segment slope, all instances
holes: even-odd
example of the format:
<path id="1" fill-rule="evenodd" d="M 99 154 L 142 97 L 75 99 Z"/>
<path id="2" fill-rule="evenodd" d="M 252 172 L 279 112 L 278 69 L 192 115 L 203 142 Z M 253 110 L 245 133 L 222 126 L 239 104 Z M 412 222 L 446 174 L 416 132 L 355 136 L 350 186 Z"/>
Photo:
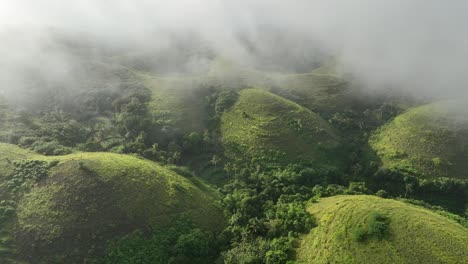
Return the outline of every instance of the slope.
<path id="1" fill-rule="evenodd" d="M 27 164 L 22 168 L 31 174 L 41 170 L 34 169 L 46 167 L 48 171 L 46 178 L 39 178 L 31 187 L 18 201 L 15 220 L 15 235 L 16 249 L 19 255 L 27 260 L 48 263 L 79 262 L 84 257 L 102 253 L 108 241 L 138 229 L 146 230 L 152 227 L 168 224 L 174 217 L 185 216 L 191 219 L 197 226 L 212 230 L 222 228 L 224 222 L 222 212 L 217 203 L 218 195 L 196 179 L 189 180 L 158 164 L 131 156 L 108 153 L 80 153 L 63 156 L 47 157 L 34 154 L 6 144 L 0 144 L 0 153 L 5 154 L 14 164 L 15 174 L 5 177 L 18 177 L 18 161 L 36 160 Z M 12 167 L 4 170 L 12 172 Z M 3 192 L 9 188 L 1 187 Z"/>
<path id="2" fill-rule="evenodd" d="M 316 114 L 290 101 L 261 89 L 246 89 L 241 91 L 238 100 L 233 106 L 222 114 L 221 121 L 222 140 L 227 150 L 228 155 L 239 155 L 261 159 L 266 157 L 275 156 L 282 165 L 292 162 L 308 162 L 325 166 L 336 166 L 340 161 L 337 149 L 340 144 L 340 138 L 330 126 Z"/>
<path id="3" fill-rule="evenodd" d="M 319 203 L 311 205 L 308 211 L 317 218 L 318 226 L 303 238 L 297 255 L 300 263 L 426 263 L 468 263 L 468 229 L 455 222 L 428 210 L 393 200 L 388 200 L 373 196 L 358 195 L 360 196 L 338 196 L 321 199 Z M 388 226 L 382 238 L 370 237 L 360 242 L 357 238 L 358 230 L 366 226 L 378 227 L 378 221 L 368 224 L 369 219 L 376 215 L 382 216 Z"/>
<path id="4" fill-rule="evenodd" d="M 468 164 L 468 143 L 466 139 L 468 135 L 468 125 L 467 110 L 463 100 L 454 100 L 429 104 L 414 108 L 398 116 L 392 121 L 374 133 L 370 140 L 370 144 L 382 161 L 384 166 L 396 168 L 416 174 L 424 175 L 430 177 L 443 177 L 467 178 Z"/>
<path id="5" fill-rule="evenodd" d="M 313 73 L 282 75 L 276 76 L 274 83 L 280 87 L 279 93 L 313 111 L 318 111 L 326 113 L 331 113 L 338 110 L 342 104 L 346 99 L 348 83 L 333 74 L 312 72 Z"/>

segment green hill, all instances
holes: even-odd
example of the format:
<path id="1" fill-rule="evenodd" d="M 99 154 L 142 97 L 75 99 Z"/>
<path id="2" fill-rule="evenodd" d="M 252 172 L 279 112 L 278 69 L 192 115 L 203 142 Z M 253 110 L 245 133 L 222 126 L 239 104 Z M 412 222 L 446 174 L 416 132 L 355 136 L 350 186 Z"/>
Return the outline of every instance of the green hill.
<path id="1" fill-rule="evenodd" d="M 246 69 L 222 59 L 218 59 L 211 63 L 208 72 L 201 74 L 188 74 L 158 75 L 153 73 L 143 72 L 137 72 L 137 75 L 143 84 L 151 90 L 152 98 L 150 104 L 151 110 L 155 113 L 168 115 L 176 125 L 179 128 L 185 131 L 202 131 L 206 129 L 210 118 L 208 112 L 207 98 L 217 91 L 227 89 L 237 89 L 241 87 L 256 86 L 265 86 L 269 79 L 263 74 L 252 70 Z"/>
<path id="2" fill-rule="evenodd" d="M 138 75 L 144 85 L 151 90 L 151 97 L 150 108 L 153 113 L 165 115 L 180 128 L 185 131 L 203 131 L 206 127 L 206 123 L 208 120 L 208 116 L 206 112 L 206 108 L 205 97 L 209 91 L 205 90 L 201 83 L 202 78 L 195 76 L 188 76 L 184 77 L 178 76 L 164 76 L 166 77 L 157 76 L 146 73 L 138 73 Z"/>
<path id="3" fill-rule="evenodd" d="M 466 107 L 463 101 L 454 100 L 430 104 L 410 109 L 374 133 L 370 140 L 370 145 L 381 159 L 384 166 L 396 168 L 417 174 L 422 174 L 429 177 L 438 176 L 461 178 L 467 178 L 468 164 L 468 143 L 466 139 L 468 135 L 468 120 Z"/>
<path id="4" fill-rule="evenodd" d="M 318 111 L 330 113 L 335 111 L 341 107 L 346 98 L 348 85 L 346 81 L 339 77 L 328 73 L 322 73 L 325 69 L 320 68 L 315 72 L 303 74 L 280 75 L 276 76 L 275 81 L 280 88 L 279 94 L 284 94 L 289 98 L 313 111 Z"/>
<path id="5" fill-rule="evenodd" d="M 0 144 L 1 157 L 9 157 L 9 161 L 1 161 L 0 166 L 17 160 L 33 159 L 37 161 L 24 166 L 29 174 L 39 172 L 35 167 L 45 163 L 49 169 L 46 177 L 40 180 L 20 199 L 16 210 L 15 233 L 16 251 L 26 259 L 51 263 L 70 261 L 77 261 L 84 256 L 91 256 L 104 250 L 107 241 L 139 229 L 145 230 L 154 226 L 169 224 L 174 217 L 185 215 L 192 219 L 197 226 L 211 230 L 221 229 L 224 221 L 222 211 L 215 200 L 219 199 L 216 193 L 195 179 L 189 180 L 158 164 L 131 156 L 108 153 L 80 153 L 63 156 L 47 157 L 34 154 L 11 145 Z M 11 166 L 4 169 L 0 171 L 12 172 Z M 2 185 L 1 191 L 9 190 Z"/>
<path id="6" fill-rule="evenodd" d="M 318 226 L 307 235 L 303 239 L 297 253 L 299 263 L 402 263 L 468 263 L 468 257 L 466 249 L 468 242 L 468 229 L 455 222 L 428 210 L 398 201 L 360 195 L 361 196 L 338 196 L 321 199 L 319 203 L 310 206 L 309 211 L 317 220 Z M 374 232 L 366 236 L 366 227 Z M 378 238 L 379 230 L 382 235 Z"/>
<path id="7" fill-rule="evenodd" d="M 248 87 L 264 87 L 270 89 L 280 88 L 274 92 L 290 98 L 313 111 L 318 110 L 331 112 L 337 108 L 344 99 L 346 92 L 347 83 L 341 78 L 335 75 L 332 69 L 328 66 L 321 67 L 311 73 L 301 74 L 268 73 L 241 66 L 226 60 L 219 58 L 210 63 L 209 71 L 198 74 L 183 74 L 161 75 L 149 72 L 137 72 L 137 76 L 145 86 L 151 90 L 152 94 L 151 109 L 156 113 L 169 113 L 178 126 L 187 130 L 203 131 L 206 127 L 209 117 L 207 113 L 206 97 L 211 95 L 215 91 Z"/>
<path id="8" fill-rule="evenodd" d="M 340 139 L 336 132 L 319 116 L 295 103 L 261 89 L 246 89 L 241 91 L 237 102 L 222 114 L 221 121 L 222 140 L 229 153 L 236 153 L 262 159 L 265 153 L 277 155 L 281 164 L 304 161 L 325 166 L 335 166 L 339 161 L 339 156 L 332 154 L 339 145 Z"/>

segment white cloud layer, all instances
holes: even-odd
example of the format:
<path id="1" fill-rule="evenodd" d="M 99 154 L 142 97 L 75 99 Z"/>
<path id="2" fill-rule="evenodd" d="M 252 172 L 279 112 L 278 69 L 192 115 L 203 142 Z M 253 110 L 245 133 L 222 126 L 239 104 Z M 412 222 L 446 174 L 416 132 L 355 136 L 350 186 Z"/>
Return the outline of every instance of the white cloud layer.
<path id="1" fill-rule="evenodd" d="M 468 88 L 468 15 L 468 1 L 460 0 L 443 1 L 437 0 L 265 0 L 152 0 L 0 0 L 0 31 L 11 37 L 12 28 L 27 30 L 17 34 L 30 34 L 25 32 L 39 32 L 44 28 L 54 28 L 66 32 L 87 32 L 98 38 L 104 45 L 115 46 L 141 45 L 156 46 L 171 45 L 166 36 L 173 34 L 180 35 L 190 32 L 200 36 L 218 53 L 246 62 L 252 62 L 256 59 L 239 39 L 239 34 L 247 36 L 257 49 L 274 56 L 281 44 L 281 50 L 290 50 L 291 57 L 298 56 L 298 51 L 318 48 L 336 56 L 344 70 L 351 73 L 370 89 L 393 87 L 419 94 L 441 96 L 449 95 L 455 97 L 466 95 Z M 0 53 L 12 59 L 10 71 L 37 62 L 37 57 L 51 61 L 51 76 L 63 75 L 52 66 L 66 64 L 70 57 L 58 51 L 44 53 L 43 48 L 51 40 L 43 35 L 38 36 L 21 36 L 24 41 L 0 42 Z M 288 32 L 284 37 L 293 39 L 276 43 L 268 43 L 259 38 L 266 26 Z M 14 75 L 7 71 L 3 75 Z M 297 41 L 294 36 L 302 36 Z M 283 52 L 281 56 L 289 55 Z"/>

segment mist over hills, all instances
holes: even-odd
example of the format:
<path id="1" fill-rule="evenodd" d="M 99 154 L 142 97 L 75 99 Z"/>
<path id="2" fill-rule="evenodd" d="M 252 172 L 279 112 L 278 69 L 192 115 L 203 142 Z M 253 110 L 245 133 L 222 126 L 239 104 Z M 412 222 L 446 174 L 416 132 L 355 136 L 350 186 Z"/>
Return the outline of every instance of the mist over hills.
<path id="1" fill-rule="evenodd" d="M 418 263 L 464 263 L 467 258 L 468 196 L 468 81 L 467 77 L 468 33 L 465 1 L 343 0 L 239 0 L 192 0 L 170 1 L 132 0 L 34 1 L 20 0 L 0 2 L 0 263 L 13 264 L 87 263 L 94 264 L 128 263 L 197 264 Z"/>
<path id="2" fill-rule="evenodd" d="M 318 66 L 318 61 L 326 55 L 336 58 L 339 71 L 352 75 L 356 82 L 370 90 L 397 90 L 416 96 L 456 97 L 467 94 L 464 62 L 468 57 L 466 27 L 462 26 L 466 20 L 462 11 L 467 7 L 465 1 L 452 1 L 450 5 L 435 1 L 360 1 L 356 4 L 343 1 L 305 1 L 297 0 L 290 3 L 279 1 L 239 1 L 235 3 L 208 0 L 202 1 L 187 0 L 174 3 L 166 1 L 92 1 L 64 3 L 46 0 L 29 3 L 25 1 L 5 2 L 2 7 L 1 31 L 3 40 L 1 50 L 6 66 L 2 72 L 10 77 L 25 68 L 48 68 L 40 74 L 43 79 L 63 79 L 75 77 L 77 61 L 86 54 L 94 59 L 125 54 L 123 60 L 131 65 L 148 70 L 154 69 L 164 72 L 200 72 L 213 57 L 223 57 L 243 67 L 275 71 L 306 72 Z M 3 82 L 11 83 L 21 81 L 2 78 Z"/>

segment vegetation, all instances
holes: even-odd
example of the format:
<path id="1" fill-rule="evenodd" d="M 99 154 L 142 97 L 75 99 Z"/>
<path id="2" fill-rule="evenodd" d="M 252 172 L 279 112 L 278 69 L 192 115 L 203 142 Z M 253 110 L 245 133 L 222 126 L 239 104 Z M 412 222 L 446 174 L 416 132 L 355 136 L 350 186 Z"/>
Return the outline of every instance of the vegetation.
<path id="1" fill-rule="evenodd" d="M 376 132 L 370 140 L 370 144 L 382 160 L 384 166 L 398 169 L 413 175 L 419 175 L 423 177 L 442 177 L 465 178 L 468 167 L 466 150 L 467 144 L 465 139 L 468 134 L 468 121 L 462 116 L 464 104 L 462 101 L 449 101 L 430 104 L 411 109 L 399 116 Z"/>
<path id="2" fill-rule="evenodd" d="M 298 251 L 298 261 L 305 263 L 414 263 L 415 261 L 423 263 L 462 263 L 468 261 L 466 254 L 466 244 L 468 240 L 468 230 L 459 224 L 453 221 L 428 210 L 392 200 L 369 196 L 338 196 L 321 199 L 318 203 L 311 204 L 308 211 L 317 218 L 318 227 L 313 229 L 310 233 L 304 236 Z"/>
<path id="3" fill-rule="evenodd" d="M 219 57 L 196 71 L 177 69 L 178 59 L 168 69 L 145 59 L 146 53 L 110 57 L 103 62 L 84 62 L 79 84 L 59 90 L 56 86 L 44 84 L 43 91 L 22 106 L 0 101 L 0 142 L 0 166 L 0 263 L 217 263 L 240 264 L 329 263 L 466 263 L 468 191 L 466 177 L 466 118 L 455 101 L 408 108 L 422 103 L 387 95 L 370 95 L 362 93 L 333 71 L 333 63 L 307 63 L 299 68 L 315 70 L 298 74 L 264 72 L 243 68 Z"/>
<path id="4" fill-rule="evenodd" d="M 19 254 L 44 262 L 58 262 L 76 260 L 89 253 L 104 251 L 106 240 L 137 230 L 142 230 L 167 224 L 177 215 L 185 215 L 191 219 L 195 226 L 214 231 L 222 228 L 224 220 L 220 209 L 216 202 L 218 195 L 198 181 L 194 183 L 168 169 L 149 161 L 123 155 L 107 153 L 79 153 L 65 156 L 48 157 L 35 155 L 33 160 L 13 161 L 14 167 L 13 172 L 2 185 L 2 193 L 9 195 L 14 207 L 4 205 L 3 215 L 11 216 L 11 210 L 17 208 L 17 249 Z M 4 151 L 13 152 L 11 145 L 2 145 Z M 73 243 L 68 239 L 73 236 Z"/>
<path id="5" fill-rule="evenodd" d="M 380 239 L 380 240 L 388 236 L 389 221 L 387 217 L 377 212 L 370 212 L 367 217 L 366 222 L 362 226 L 358 226 L 354 228 L 353 233 L 354 239 L 359 242 L 362 242 L 373 238 Z"/>
<path id="6" fill-rule="evenodd" d="M 188 219 L 177 219 L 175 222 L 167 226 L 155 227 L 146 234 L 140 231 L 132 233 L 112 243 L 107 254 L 94 262 L 98 264 L 125 263 L 131 264 L 134 263 L 158 263 L 187 264 L 192 263 L 196 264 L 213 263 L 216 261 L 218 247 L 216 239 L 212 234 L 195 227 Z"/>
<path id="7" fill-rule="evenodd" d="M 284 75 L 276 76 L 277 87 L 279 88 L 272 90 L 291 100 L 295 101 L 313 111 L 332 113 L 340 109 L 345 101 L 348 90 L 347 87 L 348 85 L 346 81 L 339 77 L 332 74 L 334 72 L 320 68 L 311 73 Z"/>
<path id="8" fill-rule="evenodd" d="M 241 157 L 261 159 L 274 163 L 281 164 L 308 162 L 320 166 L 337 168 L 340 164 L 341 153 L 337 150 L 340 145 L 340 138 L 336 131 L 325 121 L 312 112 L 292 102 L 260 89 L 247 89 L 241 91 L 238 101 L 227 111 L 223 113 L 221 120 L 221 129 L 223 141 L 228 156 L 234 159 Z"/>

